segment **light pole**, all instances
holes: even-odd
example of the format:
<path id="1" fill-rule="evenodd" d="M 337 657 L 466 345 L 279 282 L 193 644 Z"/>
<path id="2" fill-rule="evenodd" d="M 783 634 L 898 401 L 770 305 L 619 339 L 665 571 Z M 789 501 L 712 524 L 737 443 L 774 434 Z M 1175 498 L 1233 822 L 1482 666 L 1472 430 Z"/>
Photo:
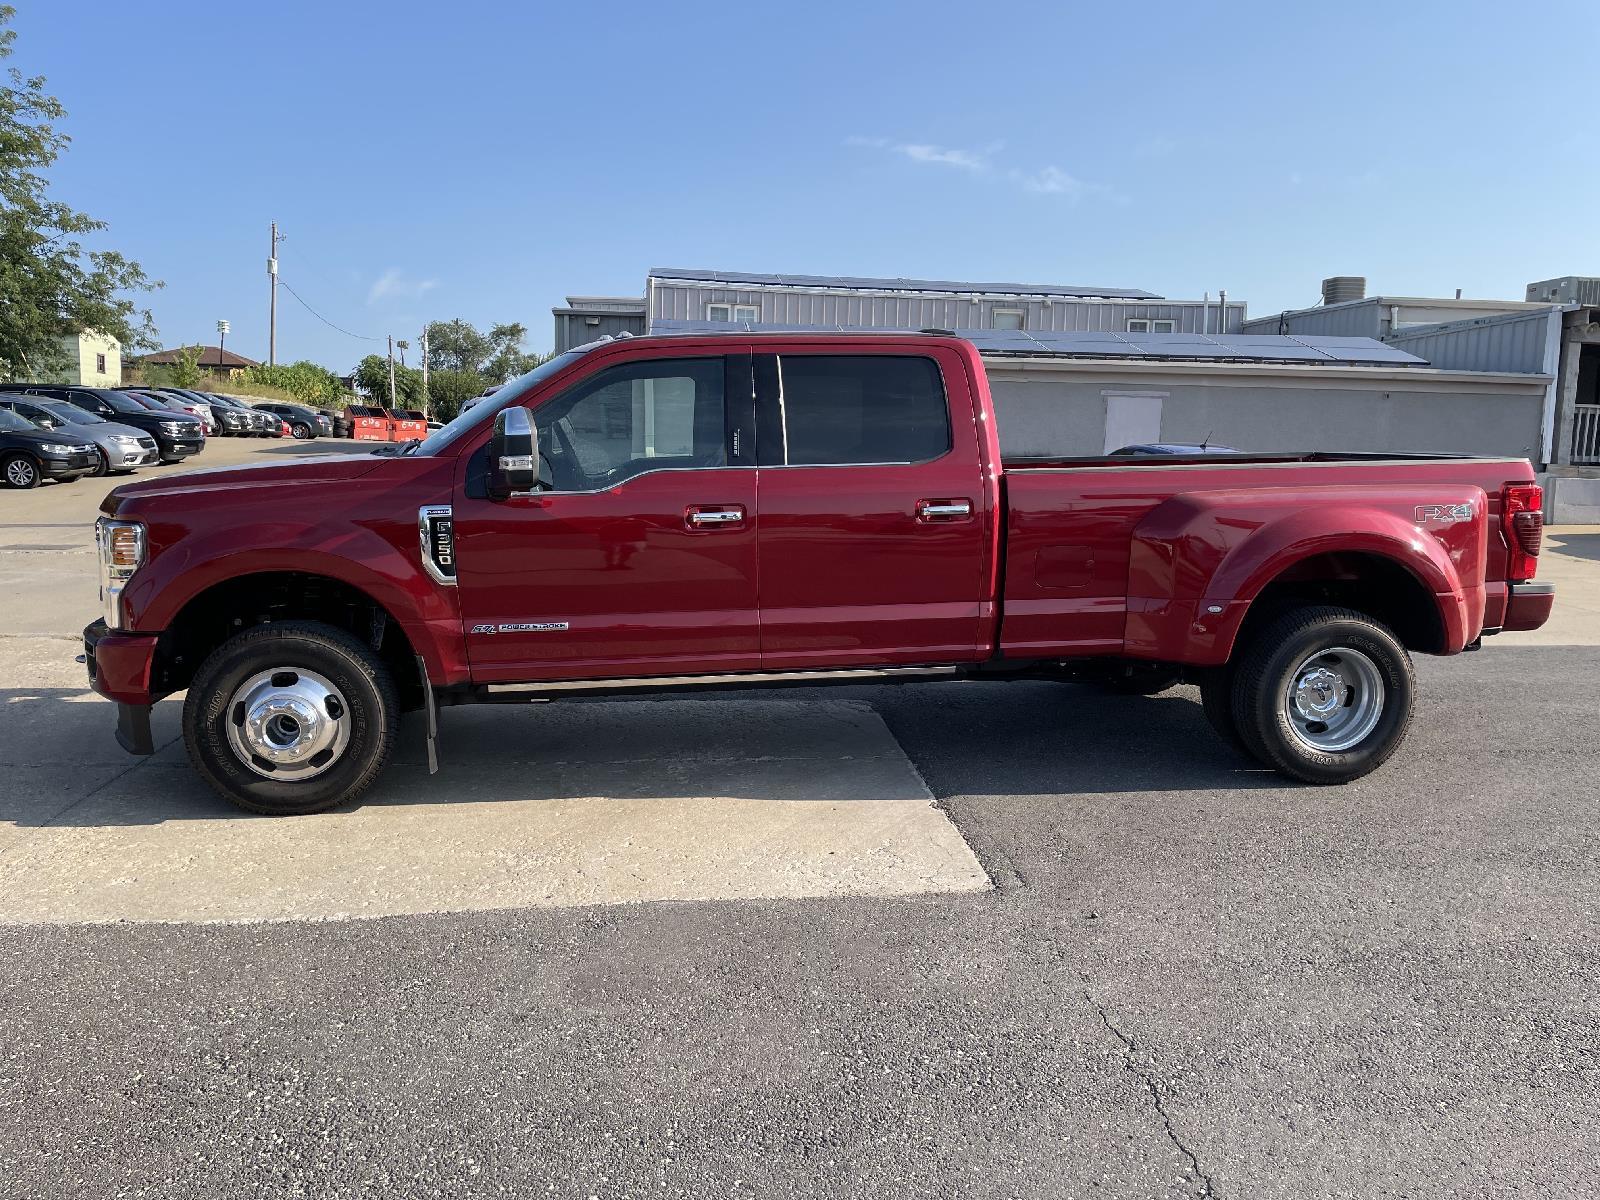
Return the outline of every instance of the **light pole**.
<path id="1" fill-rule="evenodd" d="M 230 322 L 225 319 L 218 319 L 216 327 L 219 337 L 219 349 L 218 368 L 219 376 L 225 369 L 224 353 L 226 336 L 230 330 Z"/>

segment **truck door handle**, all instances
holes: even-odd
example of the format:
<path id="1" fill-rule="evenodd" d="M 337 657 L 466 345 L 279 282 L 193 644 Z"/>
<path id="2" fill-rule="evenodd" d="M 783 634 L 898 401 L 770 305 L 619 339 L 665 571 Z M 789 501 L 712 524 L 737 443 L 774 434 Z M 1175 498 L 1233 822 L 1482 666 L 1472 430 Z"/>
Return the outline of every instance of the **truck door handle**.
<path id="1" fill-rule="evenodd" d="M 686 524 L 691 528 L 708 528 L 738 524 L 744 520 L 745 512 L 743 506 L 708 506 L 690 506 L 685 513 Z"/>
<path id="2" fill-rule="evenodd" d="M 921 522 L 939 522 L 961 520 L 972 516 L 972 501 L 964 499 L 947 499 L 933 500 L 923 499 L 916 503 L 916 519 Z"/>

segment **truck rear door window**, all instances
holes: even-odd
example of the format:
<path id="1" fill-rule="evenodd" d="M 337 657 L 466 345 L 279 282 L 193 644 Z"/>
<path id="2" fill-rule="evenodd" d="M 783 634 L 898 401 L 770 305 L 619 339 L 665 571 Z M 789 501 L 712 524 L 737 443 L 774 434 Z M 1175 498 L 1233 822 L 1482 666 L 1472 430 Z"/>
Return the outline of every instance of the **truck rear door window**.
<path id="1" fill-rule="evenodd" d="M 763 444 L 772 446 L 773 465 L 895 464 L 928 462 L 950 451 L 952 443 L 947 403 L 937 363 L 926 357 L 880 355 L 862 356 L 784 355 L 778 361 L 778 420 L 782 433 L 781 448 L 763 437 Z"/>

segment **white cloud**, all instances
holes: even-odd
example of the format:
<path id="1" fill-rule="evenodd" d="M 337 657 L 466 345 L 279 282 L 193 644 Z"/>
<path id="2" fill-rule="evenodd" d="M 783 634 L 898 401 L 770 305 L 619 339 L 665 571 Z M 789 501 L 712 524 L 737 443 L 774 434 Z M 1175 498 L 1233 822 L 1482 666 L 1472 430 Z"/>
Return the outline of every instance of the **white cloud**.
<path id="1" fill-rule="evenodd" d="M 1002 171 L 997 169 L 994 158 L 1005 148 L 1003 142 L 976 149 L 966 149 L 921 142 L 898 142 L 882 137 L 853 135 L 844 139 L 847 146 L 884 151 L 919 164 L 952 168 L 975 175 L 992 175 L 1030 193 L 1063 196 L 1075 201 L 1091 194 L 1111 194 L 1109 188 L 1080 180 L 1058 166 L 1049 165 L 1033 170 L 1011 167 Z"/>
<path id="2" fill-rule="evenodd" d="M 1056 194 L 1079 198 L 1090 190 L 1090 186 L 1056 166 L 1049 165 L 1031 173 L 1013 169 L 1009 176 L 1027 191 L 1044 194 Z"/>
<path id="3" fill-rule="evenodd" d="M 896 151 L 916 162 L 955 167 L 966 171 L 981 172 L 987 170 L 990 164 L 981 152 L 943 147 L 931 144 L 902 144 L 895 147 Z"/>
<path id="4" fill-rule="evenodd" d="M 382 300 L 399 298 L 412 299 L 419 298 L 438 285 L 436 280 L 407 280 L 399 268 L 390 268 L 373 283 L 368 291 L 367 304 L 372 305 Z"/>

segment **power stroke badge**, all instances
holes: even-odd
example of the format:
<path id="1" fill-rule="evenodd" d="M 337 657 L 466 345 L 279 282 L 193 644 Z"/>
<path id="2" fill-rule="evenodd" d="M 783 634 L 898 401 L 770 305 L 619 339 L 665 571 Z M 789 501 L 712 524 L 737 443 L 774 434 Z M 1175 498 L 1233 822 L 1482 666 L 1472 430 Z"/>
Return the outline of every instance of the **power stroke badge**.
<path id="1" fill-rule="evenodd" d="M 478 624 L 471 627 L 471 634 L 494 634 L 536 632 L 556 632 L 569 630 L 569 622 L 533 622 L 490 624 Z"/>

